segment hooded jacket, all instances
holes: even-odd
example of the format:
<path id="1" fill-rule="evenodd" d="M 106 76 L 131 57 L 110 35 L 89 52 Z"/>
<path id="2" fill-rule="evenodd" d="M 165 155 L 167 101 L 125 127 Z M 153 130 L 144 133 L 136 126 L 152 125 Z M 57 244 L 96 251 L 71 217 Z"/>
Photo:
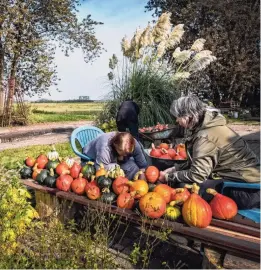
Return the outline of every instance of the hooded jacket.
<path id="1" fill-rule="evenodd" d="M 188 169 L 179 171 L 176 167 L 178 171 L 166 174 L 166 178 L 168 182 L 179 183 L 179 182 L 190 183 L 196 183 L 200 184 L 207 179 L 211 178 L 211 176 L 216 175 L 217 177 L 233 181 L 246 182 L 260 182 L 260 163 L 257 157 L 249 147 L 245 140 L 230 128 L 226 126 L 226 118 L 216 111 L 208 111 L 207 109 L 202 124 L 193 131 L 191 137 L 186 143 L 191 159 L 188 165 Z"/>

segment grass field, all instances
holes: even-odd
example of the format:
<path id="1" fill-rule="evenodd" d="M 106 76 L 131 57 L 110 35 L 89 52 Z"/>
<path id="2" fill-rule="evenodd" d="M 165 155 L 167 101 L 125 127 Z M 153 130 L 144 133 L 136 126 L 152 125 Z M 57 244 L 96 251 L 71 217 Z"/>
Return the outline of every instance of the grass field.
<path id="1" fill-rule="evenodd" d="M 29 120 L 33 123 L 57 122 L 71 121 L 84 120 L 94 120 L 98 113 L 103 109 L 104 103 L 99 102 L 95 103 L 88 103 L 30 103 L 32 114 Z"/>

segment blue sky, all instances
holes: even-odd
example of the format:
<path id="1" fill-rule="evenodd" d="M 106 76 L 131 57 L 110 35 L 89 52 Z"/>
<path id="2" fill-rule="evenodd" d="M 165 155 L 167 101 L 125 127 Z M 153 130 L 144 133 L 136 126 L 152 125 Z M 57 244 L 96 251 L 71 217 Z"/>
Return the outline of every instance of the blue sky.
<path id="1" fill-rule="evenodd" d="M 131 38 L 137 27 L 144 28 L 152 18 L 151 13 L 144 13 L 147 0 L 86 0 L 79 9 L 79 17 L 81 18 L 91 14 L 94 20 L 103 22 L 105 24 L 96 27 L 96 37 L 103 43 L 106 50 L 100 57 L 91 64 L 84 62 L 81 50 L 77 50 L 68 57 L 65 57 L 62 52 L 56 51 L 56 60 L 58 75 L 61 79 L 58 86 L 62 92 L 58 92 L 53 88 L 51 88 L 51 98 L 48 94 L 41 97 L 55 100 L 74 99 L 81 95 L 88 96 L 92 99 L 102 99 L 110 90 L 108 85 L 107 74 L 109 71 L 108 64 L 108 60 L 114 52 L 120 59 L 121 55 L 120 43 L 125 34 Z M 38 96 L 32 99 L 38 99 Z"/>

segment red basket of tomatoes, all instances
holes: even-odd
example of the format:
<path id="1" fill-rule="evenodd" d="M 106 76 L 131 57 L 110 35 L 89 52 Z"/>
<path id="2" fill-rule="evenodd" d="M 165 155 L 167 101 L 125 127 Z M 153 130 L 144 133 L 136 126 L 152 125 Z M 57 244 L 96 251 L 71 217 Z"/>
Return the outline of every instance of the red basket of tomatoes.
<path id="1" fill-rule="evenodd" d="M 172 167 L 176 164 L 180 164 L 188 162 L 187 161 L 187 153 L 186 148 L 184 144 L 179 144 L 174 147 L 171 147 L 171 145 L 165 143 L 161 143 L 160 145 L 156 147 L 152 143 L 152 148 L 148 149 L 144 149 L 147 156 L 147 159 L 150 165 L 156 166 L 159 170 L 164 170 L 168 168 Z"/>

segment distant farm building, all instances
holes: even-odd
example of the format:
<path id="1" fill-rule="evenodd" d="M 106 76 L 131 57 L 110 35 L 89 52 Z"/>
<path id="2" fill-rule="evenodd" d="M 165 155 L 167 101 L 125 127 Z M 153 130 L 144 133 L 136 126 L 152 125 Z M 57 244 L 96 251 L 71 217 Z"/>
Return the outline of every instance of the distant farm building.
<path id="1" fill-rule="evenodd" d="M 88 96 L 79 96 L 79 100 L 89 100 L 91 98 Z"/>

